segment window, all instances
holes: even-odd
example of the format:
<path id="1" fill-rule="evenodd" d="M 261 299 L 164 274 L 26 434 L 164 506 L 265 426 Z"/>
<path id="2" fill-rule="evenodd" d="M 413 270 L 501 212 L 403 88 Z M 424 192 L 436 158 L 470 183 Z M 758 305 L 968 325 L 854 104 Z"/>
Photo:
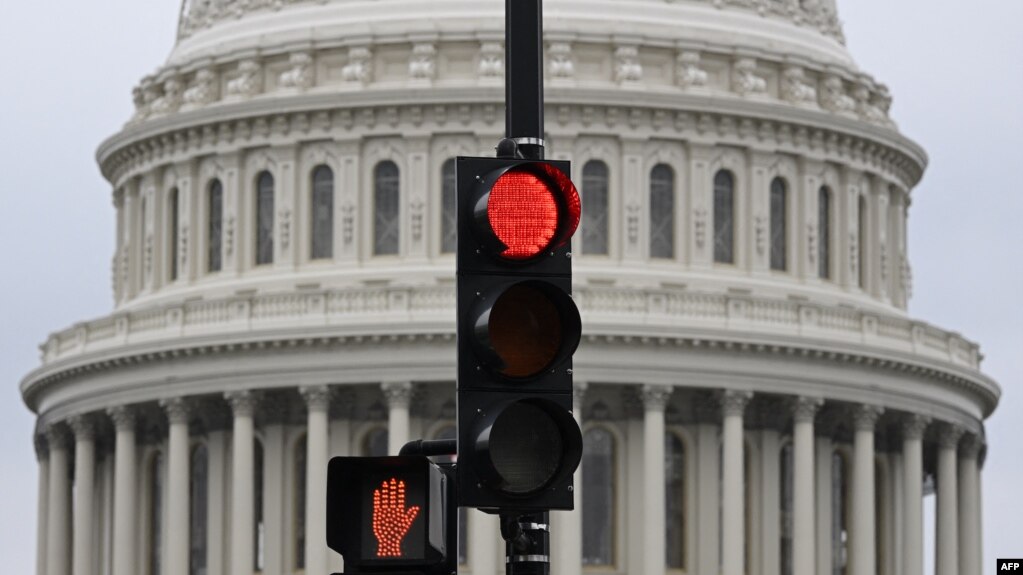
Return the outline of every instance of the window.
<path id="1" fill-rule="evenodd" d="M 222 267 L 222 220 L 223 188 L 219 180 L 213 180 L 208 186 L 208 205 L 207 242 L 208 246 L 207 269 L 210 272 L 220 271 Z"/>
<path id="2" fill-rule="evenodd" d="M 674 173 L 671 167 L 665 164 L 658 164 L 650 172 L 650 258 L 674 258 L 674 226 L 675 182 Z"/>
<path id="3" fill-rule="evenodd" d="M 676 434 L 669 432 L 665 434 L 665 478 L 666 558 L 666 564 L 669 569 L 685 569 L 686 535 L 686 498 L 685 479 L 686 467 L 685 448 L 681 439 Z"/>
<path id="4" fill-rule="evenodd" d="M 715 175 L 714 182 L 713 214 L 714 226 L 714 261 L 718 263 L 734 263 L 734 177 L 729 171 L 721 170 Z"/>
<path id="5" fill-rule="evenodd" d="M 193 448 L 190 466 L 190 538 L 189 575 L 207 575 L 207 541 L 208 509 L 208 452 L 204 443 Z"/>
<path id="6" fill-rule="evenodd" d="M 253 518 L 254 522 L 253 539 L 254 543 L 253 570 L 262 571 L 265 565 L 265 531 L 263 497 L 264 487 L 264 452 L 262 442 L 256 439 L 254 446 L 254 461 Z"/>
<path id="7" fill-rule="evenodd" d="M 328 166 L 320 165 L 315 168 L 312 173 L 311 224 L 311 244 L 310 259 L 328 259 L 333 257 L 333 215 L 334 193 L 334 173 Z"/>
<path id="8" fill-rule="evenodd" d="M 848 468 L 844 455 L 836 451 L 832 456 L 832 492 L 831 496 L 832 508 L 832 527 L 831 531 L 832 547 L 832 575 L 847 575 L 848 555 L 848 489 L 846 473 Z"/>
<path id="9" fill-rule="evenodd" d="M 830 254 L 831 231 L 830 227 L 831 221 L 831 196 L 830 191 L 826 186 L 819 189 L 818 200 L 818 226 L 819 230 L 818 253 L 818 273 L 820 278 L 825 279 L 830 279 L 831 275 Z"/>
<path id="10" fill-rule="evenodd" d="M 858 275 L 859 287 L 866 290 L 866 267 L 865 263 L 867 260 L 866 248 L 867 236 L 867 212 L 866 199 L 860 195 L 858 202 Z"/>
<path id="11" fill-rule="evenodd" d="M 167 250 L 167 256 L 169 264 L 169 278 L 172 282 L 178 278 L 178 260 L 176 252 L 179 241 L 179 195 L 177 187 L 170 190 L 168 205 L 169 217 L 169 234 Z"/>
<path id="12" fill-rule="evenodd" d="M 467 508 L 459 506 L 458 511 L 458 564 L 463 565 L 467 564 L 467 536 L 468 532 L 467 515 Z M 452 440 L 457 439 L 457 428 L 453 425 L 447 425 L 441 429 L 435 434 L 434 439 L 447 439 Z M 454 463 L 456 458 L 452 456 L 441 456 L 431 458 L 435 461 L 441 463 Z"/>
<path id="13" fill-rule="evenodd" d="M 603 161 L 593 160 L 584 164 L 581 195 L 582 199 L 582 248 L 584 254 L 608 255 L 608 212 L 609 190 L 609 171 L 607 166 Z"/>
<path id="14" fill-rule="evenodd" d="M 399 206 L 400 174 L 397 165 L 391 161 L 384 161 L 377 164 L 374 170 L 374 255 L 394 255 L 398 253 L 400 233 Z"/>
<path id="15" fill-rule="evenodd" d="M 364 456 L 388 456 L 388 432 L 386 428 L 375 428 L 367 433 L 363 440 L 362 450 Z"/>
<path id="16" fill-rule="evenodd" d="M 306 536 L 305 532 L 306 522 L 306 494 L 307 472 L 307 436 L 303 435 L 295 444 L 294 455 L 294 476 L 293 523 L 295 536 L 294 541 L 294 566 L 296 570 L 304 570 L 306 561 L 305 552 Z"/>
<path id="17" fill-rule="evenodd" d="M 608 430 L 601 428 L 592 428 L 585 434 L 582 464 L 583 499 L 582 504 L 583 539 L 582 543 L 583 551 L 582 564 L 587 565 L 612 566 L 614 562 L 615 488 L 615 461 L 616 457 L 614 439 Z"/>
<path id="18" fill-rule="evenodd" d="M 457 228 L 456 209 L 455 159 L 448 159 L 442 166 L 441 170 L 442 194 L 441 217 L 441 253 L 454 253 L 456 248 Z"/>
<path id="19" fill-rule="evenodd" d="M 152 457 L 149 467 L 149 509 L 147 566 L 149 575 L 161 575 L 162 557 L 163 495 L 164 463 L 162 454 L 158 452 Z"/>
<path id="20" fill-rule="evenodd" d="M 783 271 L 787 270 L 787 244 L 786 240 L 787 228 L 787 191 L 785 182 L 780 178 L 774 178 L 770 187 L 770 266 L 771 270 Z"/>
<path id="21" fill-rule="evenodd" d="M 793 447 L 792 443 L 788 443 L 781 449 L 780 456 L 780 519 L 781 575 L 793 575 L 793 541 L 794 479 L 793 474 L 794 470 Z"/>
<path id="22" fill-rule="evenodd" d="M 273 262 L 274 254 L 274 178 L 269 172 L 265 171 L 259 174 L 257 178 L 256 232 L 256 265 L 269 264 Z"/>

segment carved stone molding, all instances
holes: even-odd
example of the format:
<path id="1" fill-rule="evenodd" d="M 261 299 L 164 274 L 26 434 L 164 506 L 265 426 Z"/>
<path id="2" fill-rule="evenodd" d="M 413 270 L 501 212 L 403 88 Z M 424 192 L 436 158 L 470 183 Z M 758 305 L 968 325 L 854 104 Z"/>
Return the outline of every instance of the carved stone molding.
<path id="1" fill-rule="evenodd" d="M 875 405 L 863 404 L 855 407 L 853 411 L 853 416 L 854 428 L 858 431 L 873 431 L 879 418 L 885 411 L 883 407 Z"/>
<path id="2" fill-rule="evenodd" d="M 647 384 L 642 386 L 639 392 L 645 411 L 663 411 L 668 403 L 673 392 L 674 388 L 670 386 L 658 385 L 651 385 Z"/>
<path id="3" fill-rule="evenodd" d="M 303 91 L 313 87 L 315 80 L 313 66 L 313 56 L 308 52 L 303 51 L 292 53 L 289 57 L 289 68 L 280 75 L 279 80 L 279 85 L 283 88 Z"/>
<path id="4" fill-rule="evenodd" d="M 700 67 L 701 55 L 699 51 L 686 50 L 679 53 L 676 60 L 676 72 L 677 84 L 684 89 L 701 88 L 706 87 L 708 80 L 708 73 Z"/>
<path id="5" fill-rule="evenodd" d="M 740 96 L 744 97 L 761 95 L 765 95 L 767 90 L 767 83 L 765 79 L 756 73 L 757 67 L 757 63 L 754 58 L 742 57 L 735 60 L 733 65 L 732 80 L 732 90 Z"/>
<path id="6" fill-rule="evenodd" d="M 192 411 L 191 406 L 185 398 L 168 398 L 160 400 L 159 405 L 167 414 L 168 423 L 172 424 L 187 424 Z"/>
<path id="7" fill-rule="evenodd" d="M 571 44 L 567 42 L 552 42 L 549 47 L 549 74 L 554 79 L 566 79 L 573 78 L 575 74 L 575 67 Z"/>
<path id="8" fill-rule="evenodd" d="M 310 412 L 315 411 L 329 411 L 331 402 L 331 390 L 326 386 L 311 386 L 309 387 L 303 387 L 299 390 Z"/>
<path id="9" fill-rule="evenodd" d="M 381 384 L 381 388 L 389 407 L 401 407 L 408 408 L 413 396 L 413 387 L 411 383 L 407 382 L 385 382 Z"/>
<path id="10" fill-rule="evenodd" d="M 813 422 L 818 412 L 825 402 L 822 398 L 801 396 L 791 400 L 790 406 L 793 416 L 794 422 Z"/>
<path id="11" fill-rule="evenodd" d="M 483 78 L 488 78 L 503 79 L 505 73 L 504 66 L 505 57 L 503 44 L 499 42 L 485 42 L 481 44 L 478 71 L 479 76 Z"/>
<path id="12" fill-rule="evenodd" d="M 247 390 L 242 391 L 225 392 L 224 397 L 230 406 L 233 414 L 235 418 L 242 417 L 253 417 L 260 400 L 257 394 Z"/>
<path id="13" fill-rule="evenodd" d="M 409 77 L 415 80 L 432 80 L 436 74 L 436 65 L 437 49 L 435 43 L 418 43 L 413 46 L 412 55 L 409 61 Z"/>
<path id="14" fill-rule="evenodd" d="M 367 46 L 354 46 L 349 48 L 348 53 L 348 61 L 341 70 L 342 80 L 348 83 L 357 83 L 363 85 L 368 84 L 373 79 L 372 56 L 372 50 Z"/>
<path id="15" fill-rule="evenodd" d="M 911 414 L 902 419 L 901 424 L 901 428 L 903 439 L 917 440 L 921 440 L 931 421 L 929 417 L 917 414 Z"/>
<path id="16" fill-rule="evenodd" d="M 720 393 L 718 398 L 722 417 L 735 416 L 742 416 L 745 412 L 746 408 L 753 397 L 753 393 L 749 391 L 727 390 Z"/>
<path id="17" fill-rule="evenodd" d="M 639 59 L 638 48 L 635 46 L 618 46 L 615 50 L 614 56 L 615 64 L 615 81 L 620 84 L 635 83 L 642 81 L 643 77 L 643 69 Z"/>

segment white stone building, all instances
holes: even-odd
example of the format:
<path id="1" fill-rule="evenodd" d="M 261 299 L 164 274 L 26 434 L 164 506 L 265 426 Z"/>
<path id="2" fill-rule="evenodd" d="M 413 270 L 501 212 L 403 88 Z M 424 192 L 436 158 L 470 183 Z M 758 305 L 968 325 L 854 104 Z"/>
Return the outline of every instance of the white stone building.
<path id="1" fill-rule="evenodd" d="M 907 209 L 927 161 L 923 150 L 895 129 L 887 89 L 856 66 L 845 48 L 833 0 L 548 0 L 545 8 L 548 157 L 571 160 L 585 209 L 574 247 L 575 295 L 584 318 L 584 338 L 575 359 L 576 411 L 587 440 L 575 512 L 553 514 L 553 557 L 556 574 L 705 575 L 922 575 L 924 494 L 936 490 L 938 575 L 975 575 L 981 572 L 980 470 L 985 452 L 983 421 L 996 407 L 1000 387 L 979 370 L 981 355 L 975 343 L 905 314 L 912 280 L 906 250 Z M 340 558 L 325 548 L 325 467 L 330 455 L 394 453 L 408 438 L 450 436 L 454 421 L 453 163 L 456 155 L 490 155 L 503 132 L 503 3 L 499 0 L 185 0 L 177 43 L 166 63 L 135 87 L 136 114 L 97 154 L 117 211 L 113 313 L 55 333 L 42 346 L 42 364 L 22 381 L 23 398 L 39 418 L 39 575 L 317 575 L 340 569 Z M 471 511 L 460 555 L 464 574 L 495 575 L 503 572 L 496 519 Z"/>

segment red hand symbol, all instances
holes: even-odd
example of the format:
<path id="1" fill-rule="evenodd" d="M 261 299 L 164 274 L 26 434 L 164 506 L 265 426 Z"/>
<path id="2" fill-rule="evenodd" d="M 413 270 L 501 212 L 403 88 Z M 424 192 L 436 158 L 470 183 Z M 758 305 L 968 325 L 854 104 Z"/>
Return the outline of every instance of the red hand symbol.
<path id="1" fill-rule="evenodd" d="M 392 478 L 382 482 L 381 487 L 373 492 L 373 509 L 372 530 L 378 542 L 377 557 L 401 557 L 401 543 L 418 514 L 419 510 L 418 505 L 405 509 L 405 483 Z"/>

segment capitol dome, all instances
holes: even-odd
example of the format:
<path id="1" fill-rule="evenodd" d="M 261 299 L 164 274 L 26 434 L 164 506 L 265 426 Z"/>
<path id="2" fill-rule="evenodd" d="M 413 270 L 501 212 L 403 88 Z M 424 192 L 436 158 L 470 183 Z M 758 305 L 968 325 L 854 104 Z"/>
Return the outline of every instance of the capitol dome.
<path id="1" fill-rule="evenodd" d="M 899 132 L 889 115 L 892 98 L 886 87 L 857 66 L 846 49 L 835 0 L 547 0 L 544 10 L 547 157 L 570 161 L 584 205 L 573 247 L 574 296 L 583 317 L 583 340 L 574 358 L 575 410 L 586 440 L 574 511 L 552 513 L 552 572 L 663 575 L 923 575 L 923 495 L 936 492 L 939 575 L 981 573 L 980 471 L 986 455 L 984 421 L 998 405 L 1000 387 L 981 372 L 978 344 L 906 313 L 913 286 L 906 241 L 907 212 L 928 160 L 922 148 Z M 309 575 L 341 570 L 341 558 L 325 547 L 325 466 L 330 456 L 394 454 L 409 439 L 455 437 L 454 156 L 491 154 L 504 132 L 504 2 L 490 0 L 184 0 L 176 44 L 166 62 L 134 88 L 135 113 L 97 152 L 117 213 L 112 312 L 54 333 L 41 347 L 41 364 L 20 384 L 24 401 L 38 416 L 36 443 L 40 468 L 38 573 L 48 575 Z M 466 575 L 497 575 L 504 571 L 497 518 L 463 509 L 458 563 Z"/>

